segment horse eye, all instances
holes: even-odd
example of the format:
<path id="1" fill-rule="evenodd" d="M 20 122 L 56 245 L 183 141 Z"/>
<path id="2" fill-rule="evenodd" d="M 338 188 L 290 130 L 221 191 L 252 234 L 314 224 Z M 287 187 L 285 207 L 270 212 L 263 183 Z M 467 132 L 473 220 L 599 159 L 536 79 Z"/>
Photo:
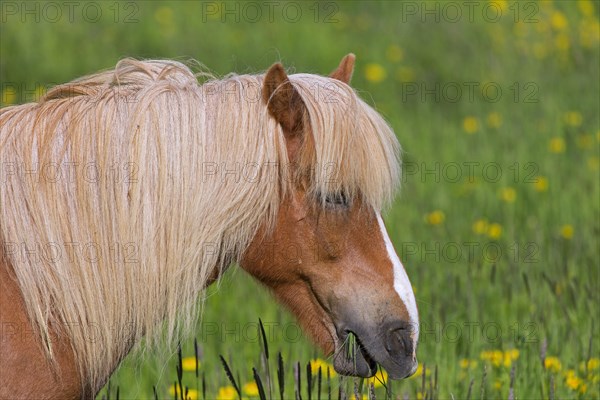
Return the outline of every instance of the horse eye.
<path id="1" fill-rule="evenodd" d="M 326 196 L 325 201 L 328 205 L 335 206 L 344 207 L 348 207 L 348 200 L 346 196 L 342 191 L 341 193 L 337 193 L 329 194 Z"/>

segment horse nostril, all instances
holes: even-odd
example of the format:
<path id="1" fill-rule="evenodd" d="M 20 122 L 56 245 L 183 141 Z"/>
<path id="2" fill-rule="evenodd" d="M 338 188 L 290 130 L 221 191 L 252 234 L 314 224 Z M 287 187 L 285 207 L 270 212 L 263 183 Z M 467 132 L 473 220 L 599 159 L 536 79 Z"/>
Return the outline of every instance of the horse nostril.
<path id="1" fill-rule="evenodd" d="M 411 336 L 410 330 L 404 327 L 396 328 L 388 330 L 387 338 L 385 342 L 386 348 L 390 354 L 395 355 L 402 355 L 411 356 L 413 352 L 413 342 Z"/>

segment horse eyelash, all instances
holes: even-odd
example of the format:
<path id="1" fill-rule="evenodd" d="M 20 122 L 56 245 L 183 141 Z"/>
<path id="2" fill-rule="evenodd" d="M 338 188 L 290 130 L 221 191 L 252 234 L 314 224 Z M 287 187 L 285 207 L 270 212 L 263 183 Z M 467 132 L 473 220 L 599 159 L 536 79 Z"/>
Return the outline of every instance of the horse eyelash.
<path id="1" fill-rule="evenodd" d="M 330 206 L 337 207 L 341 207 L 348 208 L 349 206 L 349 200 L 346 194 L 342 192 L 337 192 L 339 193 L 334 193 L 326 195 L 325 198 L 325 203 Z"/>

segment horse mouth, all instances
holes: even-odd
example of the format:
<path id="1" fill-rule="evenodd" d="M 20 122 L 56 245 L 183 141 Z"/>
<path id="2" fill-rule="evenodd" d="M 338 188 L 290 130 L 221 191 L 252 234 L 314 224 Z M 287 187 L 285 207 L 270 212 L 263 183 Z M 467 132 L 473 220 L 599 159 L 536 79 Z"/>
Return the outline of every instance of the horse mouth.
<path id="1" fill-rule="evenodd" d="M 338 335 L 338 341 L 333 358 L 334 358 L 334 369 L 339 373 L 343 375 L 367 378 L 372 377 L 377 372 L 377 363 L 367 350 L 357 335 L 351 331 L 345 331 Z M 354 343 L 350 338 L 352 334 L 355 339 Z"/>
<path id="2" fill-rule="evenodd" d="M 404 379 L 414 374 L 418 365 L 414 351 L 416 345 L 413 341 L 411 331 L 406 328 L 406 324 L 395 323 L 385 324 L 377 329 L 360 329 L 352 330 L 348 329 L 342 330 L 338 329 L 335 342 L 335 351 L 333 357 L 333 365 L 335 370 L 342 375 L 353 376 L 368 378 L 375 375 L 379 366 L 385 369 L 390 379 Z"/>

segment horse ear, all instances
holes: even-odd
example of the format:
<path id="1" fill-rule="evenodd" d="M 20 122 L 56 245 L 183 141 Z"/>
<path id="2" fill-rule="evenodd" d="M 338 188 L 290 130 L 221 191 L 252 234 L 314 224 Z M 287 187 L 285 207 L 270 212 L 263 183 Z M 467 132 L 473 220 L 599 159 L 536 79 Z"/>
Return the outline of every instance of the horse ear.
<path id="1" fill-rule="evenodd" d="M 330 75 L 330 77 L 336 79 L 345 83 L 349 84 L 353 73 L 355 60 L 356 56 L 352 53 L 349 53 L 342 59 L 337 69 L 333 71 Z"/>
<path id="2" fill-rule="evenodd" d="M 283 128 L 286 135 L 302 133 L 302 120 L 305 109 L 305 106 L 299 94 L 290 81 L 281 63 L 275 63 L 269 69 L 265 75 L 262 91 L 263 99 L 267 105 L 269 112 Z"/>

